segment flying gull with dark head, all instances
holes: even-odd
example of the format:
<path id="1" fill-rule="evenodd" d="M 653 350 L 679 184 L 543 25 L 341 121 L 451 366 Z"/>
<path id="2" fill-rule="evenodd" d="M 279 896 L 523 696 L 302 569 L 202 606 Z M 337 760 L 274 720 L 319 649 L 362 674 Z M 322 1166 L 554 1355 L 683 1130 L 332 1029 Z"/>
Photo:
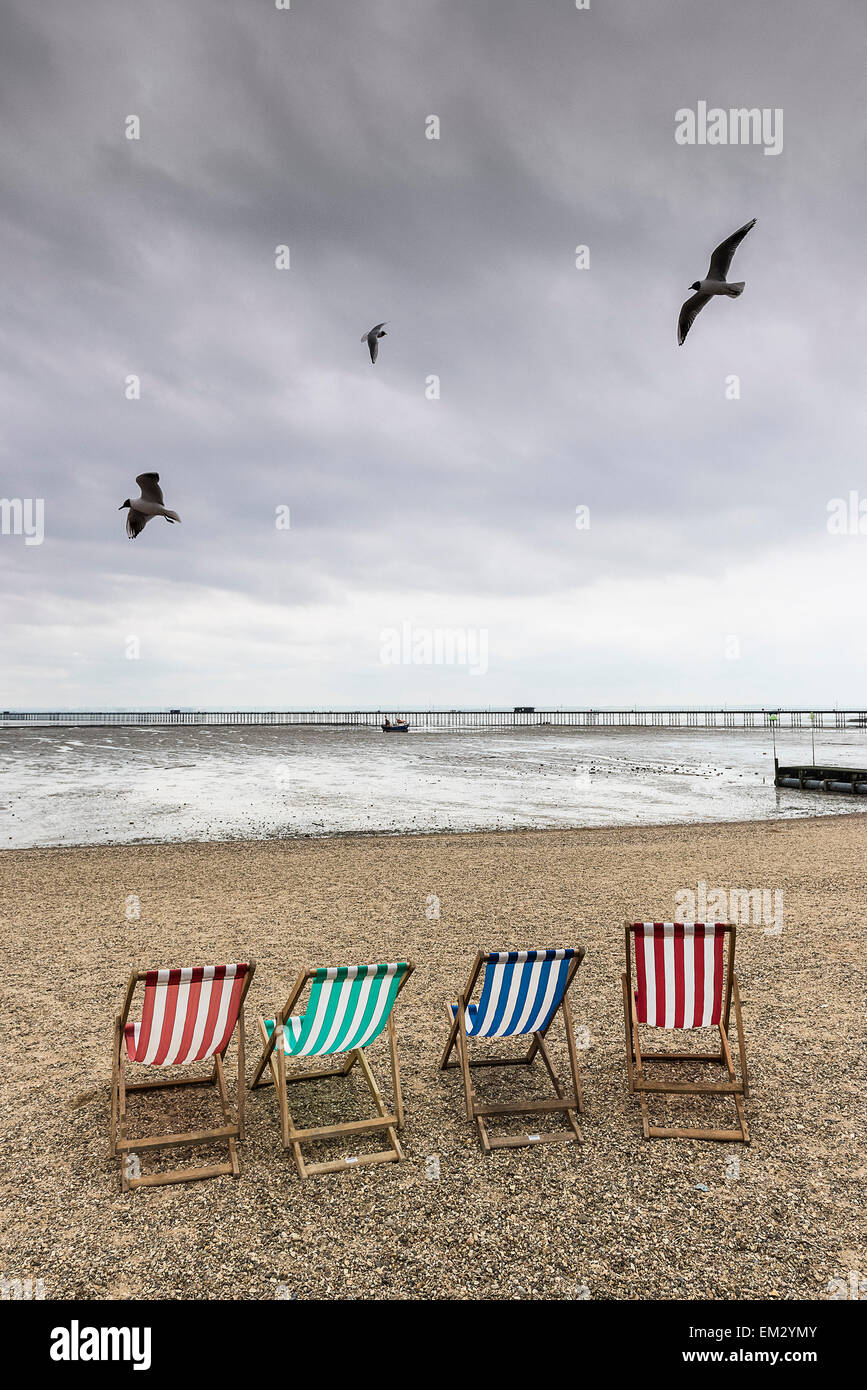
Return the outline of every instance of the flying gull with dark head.
<path id="1" fill-rule="evenodd" d="M 126 531 L 129 538 L 134 540 L 152 517 L 161 516 L 171 523 L 182 521 L 177 513 L 165 507 L 158 473 L 143 473 L 135 479 L 141 490 L 141 496 L 135 499 L 126 499 L 119 509 L 129 508 L 126 523 Z"/>
<path id="2" fill-rule="evenodd" d="M 376 362 L 378 354 L 378 340 L 387 335 L 384 330 L 384 325 L 387 321 L 378 324 L 367 333 L 361 336 L 361 341 L 367 343 L 369 350 L 372 364 Z"/>
<path id="3" fill-rule="evenodd" d="M 722 295 L 737 297 L 743 292 L 746 282 L 727 282 L 726 277 L 736 249 L 757 221 L 753 219 L 727 238 L 713 251 L 706 279 L 694 282 L 690 287 L 695 292 L 681 307 L 678 323 L 678 344 L 682 345 L 697 315 L 713 296 Z"/>

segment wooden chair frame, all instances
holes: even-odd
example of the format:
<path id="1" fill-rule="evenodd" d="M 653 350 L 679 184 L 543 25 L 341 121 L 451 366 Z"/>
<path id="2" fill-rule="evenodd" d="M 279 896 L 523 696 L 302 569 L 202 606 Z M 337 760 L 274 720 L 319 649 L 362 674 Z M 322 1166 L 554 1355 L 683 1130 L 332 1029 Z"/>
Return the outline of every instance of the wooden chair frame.
<path id="1" fill-rule="evenodd" d="M 231 1036 L 221 1053 L 214 1054 L 214 1064 L 210 1076 L 174 1078 L 170 1076 L 153 1081 L 128 1082 L 126 1077 L 128 1062 L 125 1041 L 125 1028 L 137 985 L 145 981 L 149 972 L 134 972 L 130 975 L 122 1011 L 115 1021 L 114 1034 L 110 1134 L 110 1154 L 121 1158 L 122 1191 L 127 1192 L 137 1187 L 167 1185 L 230 1174 L 237 1178 L 242 1172 L 236 1146 L 245 1139 L 245 1038 L 244 1001 L 255 971 L 255 960 L 251 959 L 242 985 L 236 1029 L 238 1040 L 238 1072 L 236 1116 L 231 1115 L 223 1058 L 231 1040 Z M 215 1084 L 217 1088 L 224 1124 L 216 1129 L 133 1138 L 127 1134 L 127 1097 L 130 1093 L 181 1087 L 201 1087 Z M 225 1140 L 229 1151 L 229 1162 L 134 1177 L 129 1176 L 129 1159 L 132 1154 L 164 1148 L 198 1145 Z M 178 1071 L 178 1065 L 159 1070 Z"/>
<path id="2" fill-rule="evenodd" d="M 750 1096 L 738 982 L 734 972 L 736 929 L 734 924 L 706 924 L 723 927 L 727 935 L 726 961 L 724 978 L 722 1019 L 718 1025 L 720 1048 L 719 1053 L 677 1052 L 648 1052 L 641 1049 L 632 968 L 636 923 L 625 922 L 626 969 L 622 977 L 629 1091 L 639 1095 L 644 1138 L 690 1138 L 726 1142 L 739 1141 L 747 1144 L 751 1141 L 742 1100 Z M 739 1128 L 730 1130 L 705 1128 L 661 1127 L 650 1124 L 646 1096 L 650 1093 L 721 1096 L 730 1095 L 734 1101 Z M 721 1065 L 727 1070 L 728 1081 L 724 1083 L 667 1082 L 645 1077 L 644 1066 L 647 1061 L 665 1064 L 688 1062 Z M 728 1034 L 732 1002 L 735 1010 L 741 1077 L 736 1077 Z"/>
<path id="3" fill-rule="evenodd" d="M 365 1055 L 366 1048 L 351 1048 L 340 1065 L 315 1069 L 290 1075 L 286 1069 L 286 1057 L 282 1043 L 284 1028 L 306 986 L 318 972 L 315 968 L 301 971 L 269 1037 L 263 1015 L 258 1018 L 263 1051 L 250 1086 L 250 1090 L 269 1085 L 274 1086 L 279 1106 L 283 1147 L 292 1151 L 299 1177 L 401 1160 L 405 1157 L 397 1135 L 404 1127 L 404 1111 L 397 1051 L 397 1039 L 394 1016 L 397 999 L 414 969 L 412 962 L 406 962 L 407 968 L 399 983 L 386 1025 L 388 1039 L 394 1099 L 394 1113 L 388 1110 Z M 347 1077 L 357 1062 L 360 1067 L 377 1110 L 376 1116 L 369 1119 L 318 1127 L 296 1128 L 288 1102 L 288 1085 L 334 1077 Z M 372 1131 L 384 1131 L 389 1143 L 389 1149 L 324 1162 L 310 1163 L 303 1158 L 302 1144 L 350 1136 L 354 1137 Z M 262 1076 L 267 1066 L 271 1078 Z"/>
<path id="4" fill-rule="evenodd" d="M 584 1106 L 568 992 L 585 955 L 585 947 L 579 946 L 570 961 L 562 1000 L 543 1029 L 533 1033 L 530 1048 L 525 1056 L 511 1057 L 494 1056 L 471 1059 L 465 1021 L 472 994 L 482 968 L 491 952 L 481 950 L 477 953 L 466 988 L 459 997 L 456 1016 L 448 1009 L 450 1029 L 447 1043 L 438 1070 L 460 1067 L 463 1079 L 467 1119 L 476 1125 L 482 1149 L 486 1154 L 497 1148 L 513 1148 L 545 1143 L 582 1143 L 583 1137 L 574 1113 L 584 1114 Z M 554 1099 L 528 1100 L 507 1104 L 483 1104 L 478 1100 L 473 1086 L 471 1069 L 477 1067 L 500 1066 L 531 1066 L 537 1054 L 541 1056 L 553 1084 L 556 1095 Z M 489 1135 L 485 1119 L 516 1114 L 547 1114 L 564 1113 L 569 1128 L 564 1130 L 495 1137 Z M 569 1097 L 556 1075 L 545 1042 L 545 1037 L 558 1012 L 562 1012 L 573 1085 L 573 1096 Z M 456 1061 L 448 1060 L 454 1048 L 459 1056 Z"/>

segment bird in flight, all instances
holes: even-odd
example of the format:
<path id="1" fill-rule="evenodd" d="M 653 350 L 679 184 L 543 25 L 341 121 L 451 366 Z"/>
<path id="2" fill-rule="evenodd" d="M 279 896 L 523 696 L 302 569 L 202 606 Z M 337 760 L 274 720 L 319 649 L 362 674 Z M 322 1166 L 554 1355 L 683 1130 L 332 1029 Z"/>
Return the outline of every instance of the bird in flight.
<path id="1" fill-rule="evenodd" d="M 369 350 L 372 364 L 376 362 L 378 354 L 378 340 L 382 337 L 387 336 L 384 330 L 384 325 L 387 321 L 378 324 L 367 333 L 361 336 L 361 341 L 367 343 Z"/>
<path id="2" fill-rule="evenodd" d="M 135 479 L 141 490 L 141 496 L 135 499 L 126 499 L 118 510 L 129 508 L 126 523 L 127 536 L 132 540 L 142 531 L 149 520 L 155 516 L 162 516 L 171 523 L 182 521 L 177 513 L 165 507 L 158 473 L 143 473 Z"/>
<path id="3" fill-rule="evenodd" d="M 737 297 L 743 292 L 746 282 L 727 282 L 726 276 L 737 248 L 746 235 L 756 223 L 755 218 L 726 238 L 713 252 L 705 280 L 695 282 L 689 287 L 695 292 L 681 307 L 678 323 L 678 344 L 682 345 L 697 315 L 714 295 Z"/>

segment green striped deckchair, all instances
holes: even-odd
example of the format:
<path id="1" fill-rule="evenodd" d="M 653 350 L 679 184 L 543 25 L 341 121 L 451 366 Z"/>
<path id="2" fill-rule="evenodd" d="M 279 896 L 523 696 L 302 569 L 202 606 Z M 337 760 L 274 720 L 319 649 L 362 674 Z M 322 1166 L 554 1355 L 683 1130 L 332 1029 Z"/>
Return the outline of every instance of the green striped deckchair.
<path id="1" fill-rule="evenodd" d="M 393 1013 L 394 1003 L 414 968 L 409 961 L 368 965 L 331 967 L 302 971 L 280 1015 L 258 1018 L 264 1048 L 250 1088 L 273 1084 L 279 1100 L 283 1146 L 292 1150 L 300 1177 L 319 1172 L 338 1171 L 352 1166 L 395 1161 L 404 1157 L 397 1135 L 404 1122 Z M 294 1123 L 288 1103 L 287 1085 L 301 1081 L 348 1075 L 358 1061 L 379 1113 L 374 1118 L 299 1130 Z M 359 1135 L 372 1130 L 385 1130 L 390 1148 L 315 1164 L 304 1161 L 301 1143 Z M 385 1029 L 388 1035 L 395 1106 L 394 1113 L 388 1112 L 364 1052 Z M 286 1058 L 299 1058 L 341 1055 L 346 1059 L 336 1066 L 287 1075 Z M 311 990 L 303 1015 L 293 1012 L 308 982 Z"/>

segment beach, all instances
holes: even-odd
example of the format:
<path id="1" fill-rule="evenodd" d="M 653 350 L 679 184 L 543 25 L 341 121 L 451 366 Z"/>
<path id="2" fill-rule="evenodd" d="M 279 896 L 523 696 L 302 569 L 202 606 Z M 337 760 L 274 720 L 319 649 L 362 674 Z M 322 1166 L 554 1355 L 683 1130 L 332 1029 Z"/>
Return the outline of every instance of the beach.
<path id="1" fill-rule="evenodd" d="M 45 1298 L 271 1299 L 276 1298 L 814 1299 L 867 1266 L 865 1242 L 864 983 L 867 824 L 858 815 L 773 821 L 402 836 L 386 835 L 9 850 L 0 855 L 3 1003 L 1 1276 L 42 1282 Z M 131 969 L 250 959 L 258 961 L 248 1003 L 248 1077 L 258 1056 L 256 1014 L 281 1006 L 301 967 L 410 958 L 416 967 L 396 1010 L 405 1105 L 404 1162 L 300 1180 L 279 1141 L 277 1106 L 270 1087 L 249 1094 L 241 1177 L 121 1193 L 119 1161 L 107 1154 L 112 1029 Z M 742 923 L 736 953 L 752 1089 L 746 1107 L 752 1145 L 642 1139 L 638 1101 L 627 1092 L 621 986 L 624 920 L 671 920 L 677 893 L 755 888 L 782 894 L 782 921 Z M 463 986 L 476 950 L 580 943 L 587 953 L 571 995 L 586 1106 L 582 1144 L 481 1152 L 465 1113 L 459 1074 L 436 1072 L 447 1029 L 446 1006 Z M 216 1122 L 215 1091 L 130 1099 L 130 1133 Z M 321 1124 L 366 1113 L 367 1092 L 355 1071 L 347 1081 L 316 1083 L 293 1101 L 300 1123 Z M 546 1095 L 544 1070 L 484 1075 L 478 1085 L 493 1101 L 526 1088 Z M 385 1038 L 370 1049 L 371 1066 L 390 1097 Z M 563 1080 L 569 1075 L 560 1019 L 551 1031 L 552 1056 Z M 695 1102 L 670 1101 L 668 1112 L 695 1124 Z M 700 1113 L 732 1122 L 725 1100 L 712 1100 Z M 234 1088 L 234 1043 L 227 1069 Z"/>

